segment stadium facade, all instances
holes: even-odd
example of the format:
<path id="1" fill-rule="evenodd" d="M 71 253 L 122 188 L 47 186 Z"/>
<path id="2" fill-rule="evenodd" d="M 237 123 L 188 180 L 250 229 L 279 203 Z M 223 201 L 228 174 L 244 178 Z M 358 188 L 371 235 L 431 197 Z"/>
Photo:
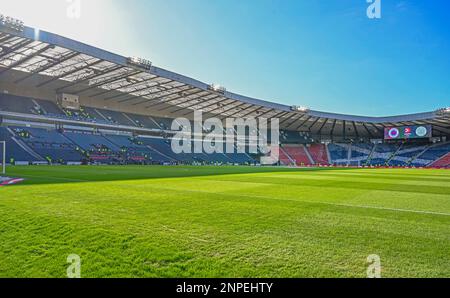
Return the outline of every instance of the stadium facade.
<path id="1" fill-rule="evenodd" d="M 0 21 L 0 139 L 7 142 L 7 162 L 18 164 L 35 163 L 146 163 L 193 163 L 258 164 L 262 154 L 238 153 L 188 153 L 174 154 L 169 143 L 177 132 L 171 129 L 174 119 L 182 117 L 193 121 L 195 111 L 202 111 L 204 118 L 231 118 L 278 119 L 280 128 L 280 164 L 301 166 L 322 165 L 357 166 L 450 167 L 450 108 L 423 113 L 388 117 L 367 117 L 321 112 L 302 107 L 290 106 L 252 98 L 233 93 L 220 86 L 205 83 L 155 66 L 149 61 L 115 54 L 51 33 Z"/>

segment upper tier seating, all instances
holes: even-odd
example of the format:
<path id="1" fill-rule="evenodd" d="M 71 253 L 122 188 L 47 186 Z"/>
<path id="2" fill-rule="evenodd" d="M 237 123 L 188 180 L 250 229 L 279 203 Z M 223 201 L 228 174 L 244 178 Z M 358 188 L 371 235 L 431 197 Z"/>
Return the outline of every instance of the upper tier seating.
<path id="1" fill-rule="evenodd" d="M 161 129 L 159 125 L 150 117 L 141 115 L 133 114 L 126 114 L 128 117 L 132 119 L 135 124 L 139 127 L 143 127 L 151 129 Z"/>
<path id="2" fill-rule="evenodd" d="M 281 143 L 288 144 L 304 144 L 308 143 L 309 140 L 310 142 L 310 138 L 305 135 L 304 133 L 291 131 L 280 131 L 280 139 Z"/>
<path id="3" fill-rule="evenodd" d="M 126 126 L 137 126 L 136 124 L 129 119 L 123 114 L 119 112 L 109 110 L 101 109 L 96 108 L 98 109 L 94 109 L 103 116 L 108 121 L 113 124 L 121 125 Z"/>
<path id="4" fill-rule="evenodd" d="M 151 116 L 150 118 L 154 120 L 155 124 L 156 122 L 160 128 L 164 130 L 169 130 L 171 129 L 173 120 L 171 119 L 159 117 Z"/>
<path id="5" fill-rule="evenodd" d="M 36 105 L 31 99 L 24 97 L 0 93 L 0 110 L 3 111 L 19 113 L 35 114 L 39 114 L 36 110 Z"/>

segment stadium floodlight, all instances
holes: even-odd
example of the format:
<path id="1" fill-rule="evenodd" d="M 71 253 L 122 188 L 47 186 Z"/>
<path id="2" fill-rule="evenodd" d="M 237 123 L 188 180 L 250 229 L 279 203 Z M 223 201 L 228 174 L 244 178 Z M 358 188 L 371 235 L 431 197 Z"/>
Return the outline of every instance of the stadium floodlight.
<path id="1" fill-rule="evenodd" d="M 440 115 L 450 114 L 450 107 L 446 107 L 448 108 L 442 108 L 438 110 L 437 109 L 437 114 Z"/>
<path id="2" fill-rule="evenodd" d="M 6 141 L 0 141 L 0 147 L 2 151 L 1 156 L 2 157 L 1 162 L 1 170 L 0 174 L 6 174 Z"/>
<path id="3" fill-rule="evenodd" d="M 310 109 L 306 107 L 302 106 L 292 106 L 291 109 L 293 111 L 301 112 L 305 113 L 310 111 Z"/>
<path id="4" fill-rule="evenodd" d="M 129 77 L 127 78 L 126 79 L 127 83 L 134 84 L 136 84 L 140 82 L 139 79 L 138 79 L 134 77 Z"/>
<path id="5" fill-rule="evenodd" d="M 226 92 L 226 88 L 220 85 L 216 84 L 211 84 L 208 88 L 209 90 L 223 94 Z"/>
<path id="6" fill-rule="evenodd" d="M 129 57 L 127 60 L 128 64 L 142 68 L 146 70 L 150 70 L 152 66 L 152 62 L 146 59 L 141 58 L 137 57 Z"/>
<path id="7" fill-rule="evenodd" d="M 18 19 L 13 18 L 2 14 L 0 14 L 0 25 L 5 26 L 16 31 L 23 32 L 24 30 L 24 22 Z"/>

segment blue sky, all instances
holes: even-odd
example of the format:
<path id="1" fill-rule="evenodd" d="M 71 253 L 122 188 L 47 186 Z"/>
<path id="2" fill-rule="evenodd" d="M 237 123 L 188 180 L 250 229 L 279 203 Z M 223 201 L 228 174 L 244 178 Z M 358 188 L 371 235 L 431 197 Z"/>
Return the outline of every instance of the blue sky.
<path id="1" fill-rule="evenodd" d="M 301 105 L 324 111 L 378 116 L 429 111 L 450 105 L 450 2 L 445 0 L 382 0 L 382 19 L 372 21 L 366 17 L 367 0 L 116 0 L 81 0 L 81 18 L 69 19 L 66 13 L 68 2 L 63 0 L 0 0 L 0 9 L 3 13 L 23 19 L 27 24 L 80 40 L 128 56 L 138 56 L 149 59 L 156 65 L 210 83 L 217 83 L 236 93 L 291 105 Z"/>

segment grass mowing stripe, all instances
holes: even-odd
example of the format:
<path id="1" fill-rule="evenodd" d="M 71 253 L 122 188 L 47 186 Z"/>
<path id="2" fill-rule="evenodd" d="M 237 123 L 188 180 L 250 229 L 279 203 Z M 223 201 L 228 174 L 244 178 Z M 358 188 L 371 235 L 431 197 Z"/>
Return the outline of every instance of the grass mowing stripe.
<path id="1" fill-rule="evenodd" d="M 254 195 L 234 194 L 222 192 L 212 192 L 197 190 L 181 190 L 176 188 L 172 188 L 156 186 L 155 189 L 159 189 L 163 190 L 174 191 L 182 193 L 184 192 L 195 193 L 218 195 L 231 196 L 235 197 L 256 198 L 271 200 L 278 200 L 295 202 L 313 204 L 321 204 L 335 206 L 355 208 L 371 209 L 391 211 L 400 212 L 404 212 L 420 214 L 435 215 L 446 216 L 450 216 L 450 213 L 436 212 L 433 211 L 415 210 L 396 208 L 381 207 L 373 206 L 357 205 L 337 203 L 320 201 L 311 201 L 302 199 L 298 200 L 278 197 L 276 198 L 266 196 Z"/>

